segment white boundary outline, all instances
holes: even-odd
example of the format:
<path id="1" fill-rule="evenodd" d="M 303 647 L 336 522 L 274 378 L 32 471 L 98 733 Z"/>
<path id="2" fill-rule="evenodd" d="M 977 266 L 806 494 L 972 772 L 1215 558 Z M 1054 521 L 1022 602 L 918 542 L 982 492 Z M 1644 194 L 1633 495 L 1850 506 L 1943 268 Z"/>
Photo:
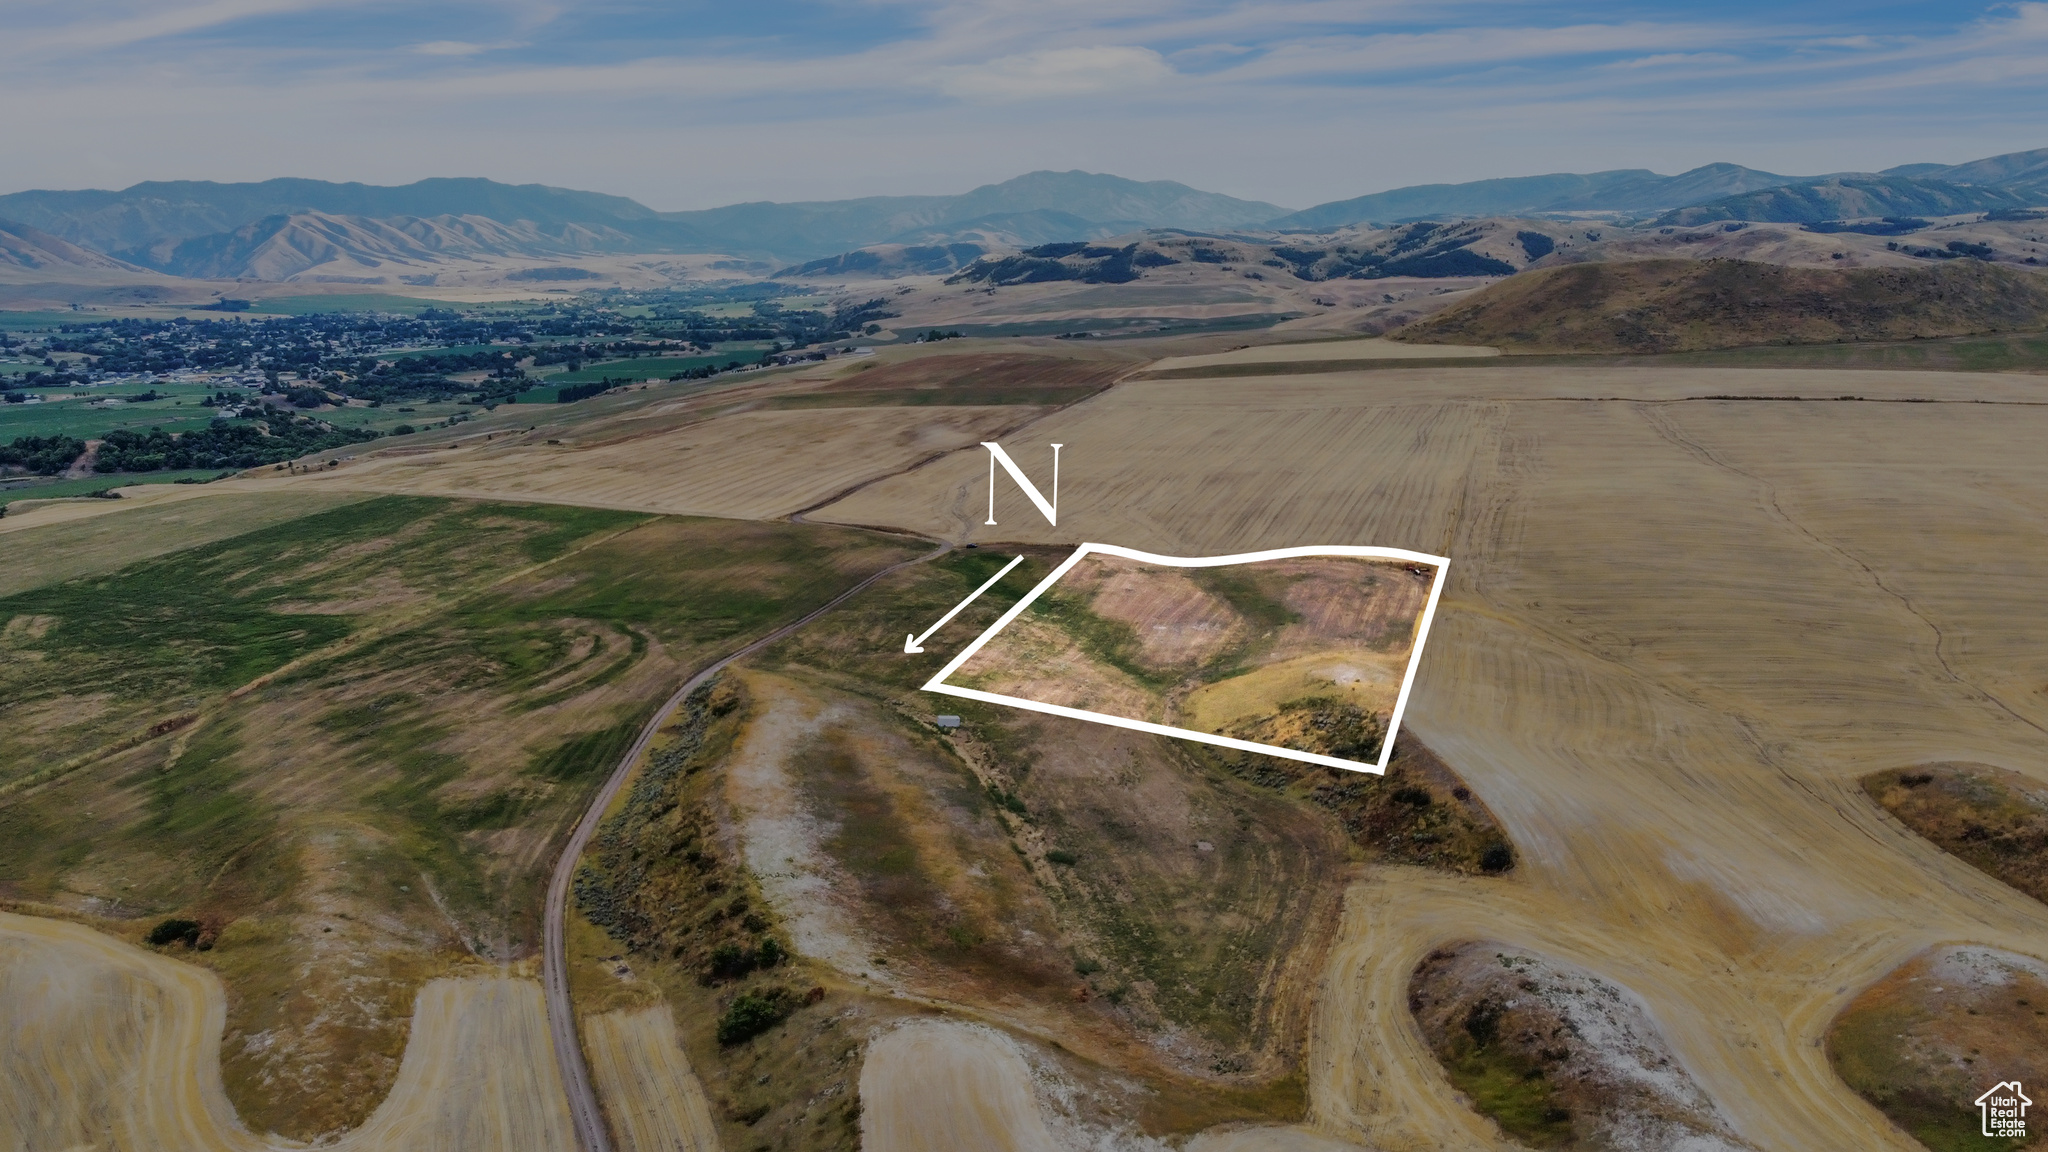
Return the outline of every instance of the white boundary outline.
<path id="1" fill-rule="evenodd" d="M 1213 557 L 1171 557 L 1099 543 L 1085 543 L 922 686 L 928 691 L 1263 754 L 1352 771 L 1384 774 L 1411 691 L 1448 568 L 1449 558 L 1405 550 L 1357 546 L 1306 546 Z M 1089 553 L 1101 553 L 1169 567 L 1211 567 L 1308 556 L 1339 556 L 1427 563 L 1435 567 L 1436 575 L 1416 628 L 1411 654 L 1376 765 L 1094 712 L 945 684 L 946 680 Z"/>

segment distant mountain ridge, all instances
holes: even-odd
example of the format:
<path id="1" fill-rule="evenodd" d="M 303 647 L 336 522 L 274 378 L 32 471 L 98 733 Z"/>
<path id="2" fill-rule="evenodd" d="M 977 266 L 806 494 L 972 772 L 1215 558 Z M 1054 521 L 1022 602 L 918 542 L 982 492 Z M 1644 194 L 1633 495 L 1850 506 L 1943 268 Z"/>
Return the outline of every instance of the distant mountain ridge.
<path id="1" fill-rule="evenodd" d="M 1644 169 L 1626 169 L 1587 174 L 1560 174 L 1486 180 L 1460 184 L 1412 186 L 1325 204 L 1273 220 L 1268 225 L 1275 228 L 1326 229 L 1364 222 L 1394 223 L 1436 216 L 1504 216 L 1581 210 L 1652 211 L 1676 207 L 1716 197 L 1795 182 L 1799 179 L 1717 162 L 1669 178 Z"/>
<path id="2" fill-rule="evenodd" d="M 483 179 L 432 179 L 396 187 L 291 179 L 245 184 L 149 182 L 120 191 L 29 191 L 0 196 L 0 218 L 15 219 L 84 248 L 105 252 L 154 252 L 202 237 L 227 236 L 265 219 L 317 215 L 366 219 L 481 218 L 551 236 L 572 225 L 609 238 L 607 251 L 708 252 L 801 259 L 830 255 L 867 245 L 920 239 L 981 219 L 995 221 L 999 230 L 1018 227 L 1030 242 L 1065 237 L 1073 225 L 1033 214 L 1058 213 L 1095 232 L 1153 226 L 1204 229 L 1251 227 L 1287 211 L 1279 206 L 1201 191 L 1172 181 L 1141 182 L 1103 174 L 1040 171 L 957 195 L 877 197 L 821 202 L 759 202 L 664 214 L 626 198 L 539 185 L 509 185 Z M 229 250 L 236 241 L 221 238 L 210 247 Z"/>
<path id="3" fill-rule="evenodd" d="M 658 214 L 627 198 L 539 185 L 508 185 L 481 178 L 434 178 L 394 187 L 300 179 L 278 179 L 242 185 L 199 181 L 147 182 L 119 191 L 27 191 L 0 196 L 0 218 L 17 220 L 80 246 L 107 253 L 234 230 L 263 218 L 311 212 L 374 218 L 391 217 L 480 216 L 505 222 L 528 221 L 542 227 L 598 221 L 652 221 Z"/>
<path id="4" fill-rule="evenodd" d="M 400 267 L 452 260 L 634 253 L 721 253 L 798 268 L 876 247 L 891 251 L 852 259 L 893 268 L 952 263 L 955 257 L 904 257 L 896 248 L 946 250 L 961 243 L 991 250 L 1106 239 L 1154 228 L 1223 234 L 1253 231 L 1331 232 L 1369 224 L 1608 213 L 1677 226 L 1724 221 L 1807 223 L 1862 216 L 1931 216 L 2048 204 L 2048 147 L 1951 165 L 1907 164 L 1878 172 L 1793 177 L 1719 162 L 1667 177 L 1643 168 L 1567 173 L 1399 188 L 1295 211 L 1164 181 L 1140 182 L 1102 173 L 1038 171 L 955 195 L 868 197 L 833 201 L 744 203 L 693 211 L 659 212 L 628 198 L 537 184 L 512 185 L 479 178 L 435 178 L 395 187 L 296 179 L 230 184 L 195 181 L 147 182 L 119 191 L 29 191 L 0 196 L 0 214 L 72 252 L 116 259 L 96 276 L 132 266 L 170 275 L 207 278 L 377 277 Z M 58 249 L 15 236 L 18 259 L 84 269 L 90 260 L 29 255 Z"/>
<path id="5" fill-rule="evenodd" d="M 26 224 L 0 218 L 0 273 L 14 273 L 27 276 L 60 274 L 68 272 L 111 273 L 144 273 L 144 269 L 107 255 L 77 246 Z"/>
<path id="6" fill-rule="evenodd" d="M 341 276 L 389 273 L 388 265 L 429 269 L 451 259 L 575 255 L 617 251 L 630 246 L 631 236 L 614 229 L 566 223 L 550 231 L 529 222 L 508 225 L 479 215 L 377 218 L 310 212 L 266 217 L 233 230 L 179 241 L 165 240 L 115 254 L 128 262 L 172 275 L 197 278 L 247 278 L 282 281 L 318 272 Z"/>
<path id="7" fill-rule="evenodd" d="M 1722 221 L 1756 221 L 1790 223 L 1817 223 L 1830 220 L 1893 216 L 1940 216 L 2033 206 L 2036 198 L 1995 186 L 1978 186 L 1925 178 L 1893 176 L 1860 178 L 1834 177 L 1819 181 L 1763 189 L 1669 211 L 1653 222 L 1659 225 L 1695 226 Z"/>
<path id="8" fill-rule="evenodd" d="M 1982 205 L 1951 207 L 1947 212 L 1968 212 L 2048 200 L 2048 147 L 1951 165 L 1909 164 L 1874 173 L 1839 173 L 1817 176 L 1786 176 L 1724 163 L 1705 165 L 1668 178 L 1641 168 L 1584 174 L 1568 173 L 1400 188 L 1315 206 L 1268 222 L 1275 229 L 1327 230 L 1362 223 L 1393 223 L 1432 218 L 1601 211 L 1650 216 L 1712 203 L 1724 205 L 1735 214 L 1710 218 L 1764 222 L 1802 222 L 1830 218 L 1811 215 L 1809 205 L 1829 193 L 1781 198 L 1751 196 L 1771 189 L 1816 188 L 1832 182 L 1857 181 L 1871 192 L 1870 203 L 1907 202 L 1917 193 L 1933 202 Z M 1952 194 L 1926 184 L 1994 188 L 2004 195 Z M 1901 210 L 1941 214 L 1937 207 Z"/>

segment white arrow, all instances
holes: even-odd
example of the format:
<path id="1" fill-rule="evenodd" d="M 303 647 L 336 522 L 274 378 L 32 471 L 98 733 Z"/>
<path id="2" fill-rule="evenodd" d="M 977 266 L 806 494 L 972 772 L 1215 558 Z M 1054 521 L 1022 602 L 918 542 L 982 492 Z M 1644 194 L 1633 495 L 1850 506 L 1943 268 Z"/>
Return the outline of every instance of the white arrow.
<path id="1" fill-rule="evenodd" d="M 995 584 L 1005 575 L 1026 558 L 1020 555 L 1014 559 L 1000 571 L 943 616 L 922 636 L 911 635 L 906 638 L 905 653 L 922 653 L 921 642 L 942 627 L 970 603 Z"/>

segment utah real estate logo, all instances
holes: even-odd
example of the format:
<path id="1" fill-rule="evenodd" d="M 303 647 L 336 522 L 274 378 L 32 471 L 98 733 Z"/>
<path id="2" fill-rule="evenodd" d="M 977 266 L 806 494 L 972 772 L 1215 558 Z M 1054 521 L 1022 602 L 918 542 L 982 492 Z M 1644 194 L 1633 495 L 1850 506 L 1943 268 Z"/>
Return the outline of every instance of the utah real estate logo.
<path id="1" fill-rule="evenodd" d="M 1998 1083 L 1976 1099 L 1975 1103 L 1981 1110 L 1981 1134 L 1986 1137 L 2026 1138 L 2025 1111 L 2032 1101 L 2025 1096 L 2020 1082 L 2016 1080 Z"/>

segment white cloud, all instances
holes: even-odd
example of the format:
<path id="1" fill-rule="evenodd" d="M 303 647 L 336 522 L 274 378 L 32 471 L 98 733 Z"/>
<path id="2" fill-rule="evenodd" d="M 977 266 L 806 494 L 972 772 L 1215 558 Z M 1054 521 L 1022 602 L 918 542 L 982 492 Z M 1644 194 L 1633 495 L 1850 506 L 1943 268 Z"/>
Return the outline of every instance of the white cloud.
<path id="1" fill-rule="evenodd" d="M 1613 69 L 1629 70 L 1666 68 L 1701 65 L 1725 65 L 1742 63 L 1742 58 L 1732 53 L 1664 53 L 1618 61 L 1606 66 Z"/>
<path id="2" fill-rule="evenodd" d="M 490 51 L 492 46 L 462 41 L 442 40 L 415 44 L 406 49 L 415 55 L 460 57 L 474 55 Z"/>
<path id="3" fill-rule="evenodd" d="M 115 48 L 209 29 L 249 18 L 307 10 L 338 2 L 334 0 L 207 0 L 201 3 L 168 3 L 149 6 L 145 13 L 124 18 L 106 19 L 104 9 L 93 18 L 75 20 L 45 29 L 15 30 L 8 38 L 11 53 L 81 51 Z"/>
<path id="4" fill-rule="evenodd" d="M 981 64 L 947 67 L 934 74 L 939 89 L 947 94 L 974 99 L 1014 100 L 1091 94 L 1156 85 L 1174 76 L 1174 70 L 1157 51 L 1140 47 L 1099 45 L 1053 49 L 995 59 Z"/>
<path id="5" fill-rule="evenodd" d="M 2048 2 L 1964 11 L 1945 31 L 1868 36 L 1861 20 L 1791 27 L 1691 13 L 1670 23 L 1632 14 L 1622 23 L 1544 23 L 1531 9 L 1406 0 L 842 0 L 891 10 L 880 24 L 909 31 L 859 43 L 781 36 L 778 28 L 708 40 L 580 41 L 556 0 L 482 0 L 458 22 L 381 21 L 396 0 L 0 0 L 10 11 L 11 83 L 38 96 L 38 116 L 0 121 L 10 186 L 114 186 L 149 178 L 243 179 L 295 174 L 396 183 L 429 175 L 475 174 L 623 191 L 664 209 L 740 200 L 959 190 L 1032 168 L 1093 168 L 1301 205 L 1404 184 L 1547 171 L 1643 166 L 1672 172 L 1717 159 L 1790 172 L 1877 168 L 1920 159 L 1955 160 L 2048 144 Z M 233 22 L 321 8 L 321 21 L 262 19 L 245 30 L 263 46 L 252 52 Z M 355 17 L 356 35 L 321 38 L 328 15 Z M 211 132 L 203 124 L 231 116 L 239 132 Z M 561 37 L 565 52 L 519 51 Z"/>

